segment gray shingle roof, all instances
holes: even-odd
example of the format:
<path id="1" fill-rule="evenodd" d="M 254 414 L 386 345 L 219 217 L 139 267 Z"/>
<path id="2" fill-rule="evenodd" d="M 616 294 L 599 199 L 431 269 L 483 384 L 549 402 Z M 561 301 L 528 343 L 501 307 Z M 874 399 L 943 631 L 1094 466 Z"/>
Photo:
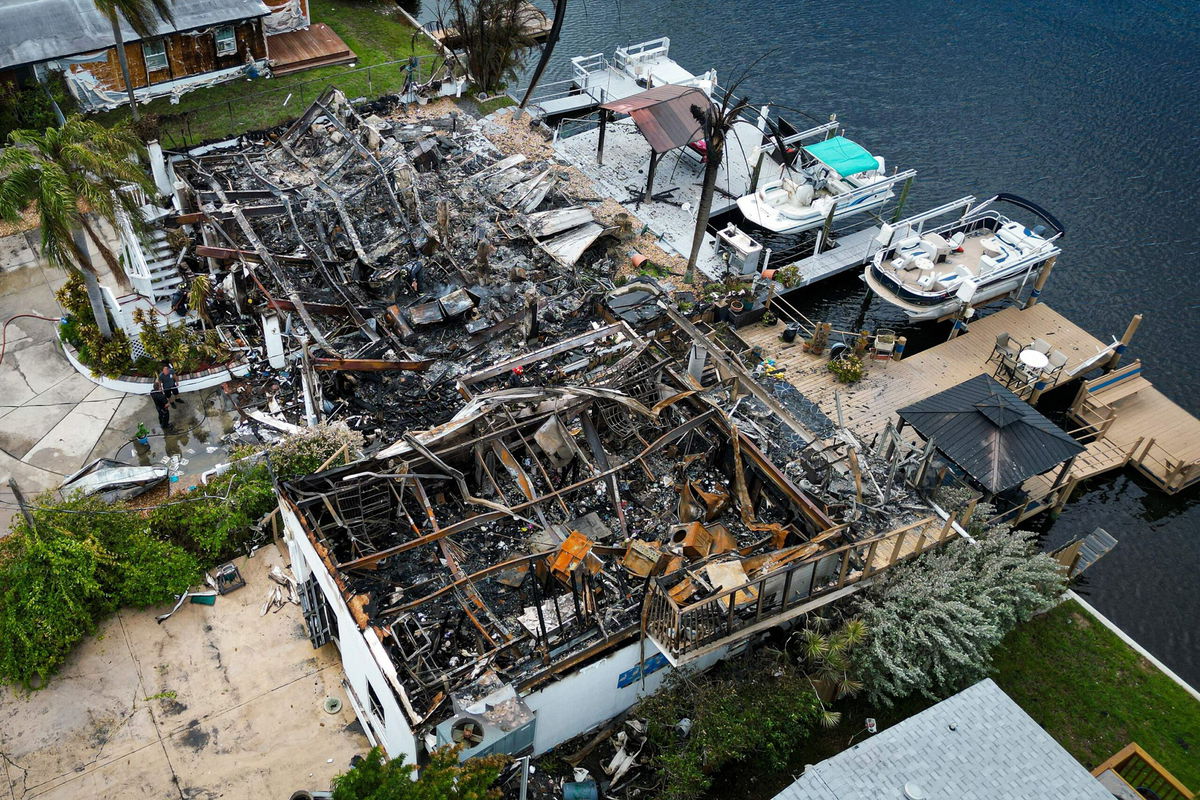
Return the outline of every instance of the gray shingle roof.
<path id="1" fill-rule="evenodd" d="M 831 758 L 813 766 L 773 800 L 902 800 L 906 783 L 918 785 L 930 800 L 1030 800 L 1034 798 L 1054 798 L 1058 800 L 1114 800 L 1108 791 L 989 678 L 940 703 L 869 738 Z"/>
<path id="2" fill-rule="evenodd" d="M 0 0 L 0 69 L 106 49 L 114 44 L 110 21 L 96 10 L 94 0 Z M 160 22 L 156 35 L 189 30 L 242 19 L 267 15 L 271 11 L 259 0 L 176 0 L 172 4 L 175 26 Z M 141 38 L 123 22 L 122 32 L 125 42 L 135 41 Z"/>

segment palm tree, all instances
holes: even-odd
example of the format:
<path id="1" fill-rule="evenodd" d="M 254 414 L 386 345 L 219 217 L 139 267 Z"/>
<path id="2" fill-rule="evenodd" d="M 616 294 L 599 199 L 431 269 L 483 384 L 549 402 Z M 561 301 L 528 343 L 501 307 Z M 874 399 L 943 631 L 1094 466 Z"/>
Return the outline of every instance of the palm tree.
<path id="1" fill-rule="evenodd" d="M 174 24 L 173 15 L 170 8 L 170 0 L 94 0 L 96 7 L 111 23 L 116 51 L 128 97 L 132 117 L 135 122 L 139 118 L 134 91 L 131 81 L 120 23 L 122 17 L 140 37 L 149 37 L 155 34 L 159 20 Z"/>
<path id="2" fill-rule="evenodd" d="M 76 115 L 69 118 L 61 128 L 50 128 L 45 131 L 17 130 L 9 133 L 7 147 L 0 152 L 0 218 L 14 222 L 31 203 L 36 204 L 41 232 L 40 251 L 50 264 L 78 271 L 85 281 L 97 326 L 106 340 L 112 335 L 100 290 L 98 273 L 88 254 L 84 235 L 90 240 L 118 279 L 126 280 L 121 265 L 86 214 L 91 213 L 115 226 L 120 209 L 124 211 L 137 231 L 145 227 L 134 195 L 122 189 L 132 184 L 146 192 L 152 192 L 152 181 L 136 160 L 142 145 L 125 122 L 110 129 Z"/>
<path id="3" fill-rule="evenodd" d="M 518 107 L 524 109 L 528 103 L 547 66 L 555 46 L 559 39 L 566 15 L 568 0 L 554 0 L 554 16 L 551 28 L 542 49 L 542 53 L 536 66 L 526 91 Z"/>
<path id="4" fill-rule="evenodd" d="M 727 135 L 739 116 L 749 105 L 748 99 L 735 100 L 736 82 L 726 93 L 718 104 L 710 100 L 705 108 L 692 104 L 690 111 L 699 124 L 706 145 L 704 178 L 691 250 L 683 281 L 688 285 L 695 281 L 695 267 L 709 219 L 718 176 L 724 155 Z"/>
<path id="5" fill-rule="evenodd" d="M 192 278 L 189 289 L 188 304 L 189 309 L 197 313 L 203 328 L 207 324 L 212 325 L 208 310 L 208 301 L 211 294 L 212 284 L 211 277 L 206 274 L 198 274 Z"/>

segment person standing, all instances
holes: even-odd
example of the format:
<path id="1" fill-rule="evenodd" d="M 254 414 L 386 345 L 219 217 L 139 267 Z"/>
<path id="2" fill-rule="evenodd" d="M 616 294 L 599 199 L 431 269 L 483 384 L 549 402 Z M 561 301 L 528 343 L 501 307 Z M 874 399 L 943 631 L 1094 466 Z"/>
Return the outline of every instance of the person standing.
<path id="1" fill-rule="evenodd" d="M 179 396 L 178 385 L 175 373 L 169 363 L 164 362 L 161 368 L 158 378 L 161 383 L 167 399 L 169 407 L 174 407 L 176 402 L 182 402 Z"/>
<path id="2" fill-rule="evenodd" d="M 154 404 L 156 409 L 160 425 L 165 432 L 170 427 L 169 410 L 169 403 L 167 395 L 162 382 L 160 379 L 156 379 L 151 392 L 150 397 Z"/>

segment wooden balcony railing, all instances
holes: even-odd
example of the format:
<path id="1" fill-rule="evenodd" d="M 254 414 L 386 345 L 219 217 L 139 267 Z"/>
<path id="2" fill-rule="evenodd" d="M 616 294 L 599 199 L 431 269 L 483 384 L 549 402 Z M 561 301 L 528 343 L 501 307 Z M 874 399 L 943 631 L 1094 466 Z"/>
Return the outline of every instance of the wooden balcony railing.
<path id="1" fill-rule="evenodd" d="M 716 642 L 743 633 L 775 625 L 812 607 L 813 602 L 872 577 L 897 563 L 903 562 L 957 535 L 953 529 L 954 517 L 945 520 L 930 517 L 882 535 L 845 545 L 801 559 L 742 584 L 681 607 L 670 594 L 670 587 L 678 581 L 678 576 L 664 576 L 653 581 L 646 600 L 646 630 L 669 655 L 682 662 L 698 656 Z"/>
<path id="2" fill-rule="evenodd" d="M 1115 777 L 1135 792 L 1134 797 L 1142 797 L 1150 800 L 1193 800 L 1195 794 L 1179 781 L 1167 770 L 1135 743 L 1131 743 L 1094 769 L 1091 774 L 1112 790 L 1109 784 Z"/>

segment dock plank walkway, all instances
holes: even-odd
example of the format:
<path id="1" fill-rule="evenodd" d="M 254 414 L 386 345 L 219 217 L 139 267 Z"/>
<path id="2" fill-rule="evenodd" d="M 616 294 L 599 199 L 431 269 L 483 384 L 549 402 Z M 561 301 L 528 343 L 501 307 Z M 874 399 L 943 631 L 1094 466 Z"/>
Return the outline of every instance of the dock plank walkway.
<path id="1" fill-rule="evenodd" d="M 803 352 L 800 341 L 787 345 L 778 338 L 783 327 L 754 325 L 737 330 L 739 337 L 749 345 L 761 347 L 766 358 L 774 358 L 786 371 L 784 377 L 832 419 L 836 419 L 835 393 L 840 394 L 846 426 L 861 437 L 871 437 L 893 420 L 898 409 L 960 383 L 983 372 L 991 373 L 995 365 L 987 363 L 998 334 L 1006 332 L 1020 343 L 1042 338 L 1069 357 L 1062 382 L 1073 380 L 1065 374 L 1073 367 L 1092 357 L 1105 347 L 1100 341 L 1043 302 L 1028 309 L 1008 308 L 971 322 L 968 332 L 952 340 L 898 361 L 867 361 L 867 374 L 860 382 L 849 386 L 839 383 L 826 367 L 828 356 L 817 357 Z"/>
<path id="2" fill-rule="evenodd" d="M 867 374 L 860 382 L 849 386 L 838 383 L 826 367 L 829 359 L 804 353 L 800 341 L 787 345 L 779 339 L 780 327 L 750 326 L 737 330 L 737 336 L 785 369 L 784 377 L 831 419 L 836 419 L 838 395 L 846 426 L 863 440 L 868 440 L 896 419 L 897 410 L 985 372 L 991 374 L 996 364 L 987 362 L 999 333 L 1006 333 L 1022 344 L 1041 337 L 1068 356 L 1059 385 L 1079 380 L 1087 369 L 1072 377 L 1069 372 L 1104 349 L 1104 343 L 1042 302 L 1027 309 L 1010 307 L 972 322 L 966 334 L 899 361 L 867 361 Z M 1165 492 L 1175 493 L 1200 482 L 1200 421 L 1147 383 L 1131 394 L 1119 388 L 1113 390 L 1112 419 L 1076 459 L 1067 475 L 1056 485 L 1057 471 L 1030 478 L 1022 486 L 1030 502 L 1016 514 L 1017 522 L 1051 507 L 1079 482 L 1131 464 Z M 1093 417 L 1076 416 L 1076 422 L 1096 425 Z M 1102 403 L 1104 390 L 1093 394 Z"/>

